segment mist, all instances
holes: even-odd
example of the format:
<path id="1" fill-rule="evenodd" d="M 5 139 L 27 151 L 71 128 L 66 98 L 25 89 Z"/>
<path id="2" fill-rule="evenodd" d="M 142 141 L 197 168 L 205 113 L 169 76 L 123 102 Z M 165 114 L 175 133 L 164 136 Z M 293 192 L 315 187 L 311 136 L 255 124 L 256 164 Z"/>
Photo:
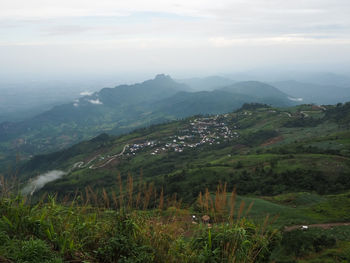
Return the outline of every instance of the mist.
<path id="1" fill-rule="evenodd" d="M 58 170 L 54 170 L 47 172 L 38 176 L 28 183 L 28 185 L 23 188 L 22 191 L 23 194 L 28 195 L 28 194 L 33 195 L 34 193 L 42 188 L 48 183 L 56 180 L 67 174 L 66 172 Z"/>

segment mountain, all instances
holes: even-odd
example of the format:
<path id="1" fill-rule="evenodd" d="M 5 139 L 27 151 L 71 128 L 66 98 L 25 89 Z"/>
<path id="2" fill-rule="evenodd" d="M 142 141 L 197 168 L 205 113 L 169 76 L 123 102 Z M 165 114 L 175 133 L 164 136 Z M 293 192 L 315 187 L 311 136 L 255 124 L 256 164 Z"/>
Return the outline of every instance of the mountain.
<path id="1" fill-rule="evenodd" d="M 274 195 L 292 191 L 315 191 L 322 194 L 350 190 L 350 184 L 347 178 L 350 171 L 350 128 L 348 120 L 350 116 L 350 103 L 334 106 L 301 105 L 290 108 L 274 108 L 266 105 L 254 103 L 255 104 L 244 104 L 242 108 L 229 114 L 191 117 L 181 120 L 140 129 L 126 135 L 118 136 L 103 134 L 91 140 L 82 142 L 64 150 L 49 154 L 36 156 L 24 164 L 21 170 L 22 178 L 29 178 L 51 170 L 61 170 L 62 178 L 45 186 L 43 190 L 64 195 L 90 186 L 96 189 L 116 187 L 116 174 L 121 173 L 123 179 L 130 173 L 135 176 L 142 170 L 144 179 L 153 181 L 157 187 L 163 187 L 166 194 L 176 193 L 186 200 L 192 200 L 205 187 L 214 187 L 219 181 L 228 183 L 229 189 L 236 185 L 240 194 Z"/>
<path id="2" fill-rule="evenodd" d="M 88 139 L 101 133 L 121 134 L 129 132 L 137 128 L 148 126 L 152 124 L 160 123 L 197 114 L 214 114 L 225 113 L 237 109 L 247 102 L 257 102 L 279 106 L 290 106 L 296 103 L 288 99 L 288 96 L 269 85 L 259 82 L 245 82 L 237 83 L 227 87 L 211 91 L 191 92 L 183 91 L 189 90 L 188 86 L 176 82 L 167 75 L 157 75 L 154 79 L 132 85 L 121 85 L 114 88 L 105 88 L 100 91 L 78 99 L 73 102 L 55 106 L 50 110 L 24 121 L 15 123 L 8 122 L 0 124 L 0 153 L 3 157 L 1 161 L 7 160 L 11 155 L 13 161 L 18 153 L 22 159 L 27 159 L 36 154 L 50 152 L 67 147 L 80 141 Z M 5 169 L 6 165 L 2 164 L 0 168 Z"/>
<path id="3" fill-rule="evenodd" d="M 9 150 L 14 153 L 20 151 L 25 155 L 48 151 L 65 147 L 74 143 L 98 134 L 104 131 L 110 131 L 116 127 L 123 131 L 127 131 L 139 126 L 145 125 L 151 122 L 153 117 L 148 117 L 146 112 L 151 104 L 155 101 L 171 96 L 182 90 L 188 89 L 184 84 L 180 84 L 172 80 L 169 76 L 161 75 L 157 75 L 154 80 L 149 80 L 139 84 L 131 85 L 123 85 L 112 88 L 105 88 L 89 96 L 85 96 L 70 103 L 63 104 L 53 107 L 52 109 L 27 120 L 15 123 L 8 122 L 0 124 L 0 152 Z"/>
<path id="4" fill-rule="evenodd" d="M 290 106 L 298 104 L 293 99 L 293 98 L 270 85 L 261 82 L 253 81 L 246 81 L 233 84 L 232 85 L 211 91 L 189 92 L 180 92 L 159 102 L 156 107 L 157 111 L 162 112 L 179 117 L 184 117 L 196 114 L 219 114 L 229 112 L 238 109 L 245 103 L 254 102 L 258 102 L 275 106 Z"/>
<path id="5" fill-rule="evenodd" d="M 221 88 L 221 87 L 228 86 L 236 82 L 231 79 L 219 76 L 209 76 L 204 78 L 198 78 L 182 79 L 176 80 L 180 83 L 183 83 L 190 87 L 192 91 L 209 91 Z"/>
<path id="6" fill-rule="evenodd" d="M 295 74 L 294 77 L 286 78 L 284 79 L 294 79 L 300 82 L 307 83 L 313 83 L 318 85 L 333 86 L 348 88 L 350 88 L 350 77 L 349 75 L 337 74 L 329 72 L 316 72 L 318 73 L 313 73 Z"/>
<path id="7" fill-rule="evenodd" d="M 292 71 L 288 70 L 272 69 L 259 69 L 247 72 L 228 74 L 227 77 L 233 79 L 237 81 L 244 81 L 248 79 L 253 80 L 257 80 L 268 83 L 282 82 L 287 80 L 291 80 L 303 83 L 310 83 L 320 85 L 341 87 L 348 88 L 350 87 L 350 74 L 337 74 L 330 72 L 316 72 L 301 70 L 300 71 L 296 70 Z"/>
<path id="8" fill-rule="evenodd" d="M 233 110 L 237 109 L 242 106 L 246 102 L 256 101 L 257 98 L 239 94 L 234 94 L 220 90 L 214 90 L 214 91 L 186 92 L 180 92 L 171 97 L 159 102 L 159 103 L 156 107 L 157 111 L 166 113 L 167 114 L 179 117 L 186 117 L 197 114 L 217 114 L 229 112 Z"/>
<path id="9" fill-rule="evenodd" d="M 334 104 L 340 102 L 345 102 L 350 100 L 350 86 L 347 88 L 343 87 L 339 87 L 335 85 L 322 85 L 318 84 L 306 83 L 295 81 L 282 81 L 280 82 L 273 82 L 272 85 L 276 87 L 282 91 L 287 93 L 294 97 L 302 98 L 304 103 L 327 104 Z"/>
<path id="10" fill-rule="evenodd" d="M 256 98 L 256 102 L 261 102 L 278 106 L 289 106 L 295 104 L 291 97 L 278 89 L 268 84 L 262 82 L 254 81 L 247 81 L 243 82 L 233 83 L 235 84 L 222 88 L 221 90 L 235 94 L 239 94 L 248 96 Z"/>

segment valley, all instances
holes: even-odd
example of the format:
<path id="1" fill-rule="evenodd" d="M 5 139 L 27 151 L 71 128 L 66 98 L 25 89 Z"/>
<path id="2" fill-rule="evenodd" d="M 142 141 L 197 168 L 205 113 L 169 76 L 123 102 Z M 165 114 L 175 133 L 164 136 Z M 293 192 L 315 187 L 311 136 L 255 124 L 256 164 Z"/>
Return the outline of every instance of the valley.
<path id="1" fill-rule="evenodd" d="M 49 110 L 30 118 L 17 122 L 6 122 L 0 123 L 0 169 L 6 169 L 16 161 L 16 156 L 25 161 L 37 154 L 47 153 L 66 148 L 81 141 L 89 139 L 101 133 L 107 133 L 116 135 L 124 134 L 141 127 L 146 127 L 152 124 L 162 123 L 199 114 L 222 114 L 239 108 L 246 102 L 256 102 L 267 103 L 277 106 L 291 106 L 297 104 L 288 99 L 288 95 L 269 85 L 260 82 L 252 81 L 236 83 L 210 91 L 189 92 L 190 88 L 184 84 L 176 82 L 169 76 L 161 74 L 152 79 L 132 85 L 121 85 L 114 88 L 105 88 L 92 94 L 84 96 L 69 103 L 58 105 Z"/>
<path id="2" fill-rule="evenodd" d="M 255 235 L 266 228 L 263 237 L 272 246 L 267 254 L 270 261 L 282 262 L 283 257 L 287 260 L 327 260 L 331 258 L 346 258 L 343 253 L 350 245 L 350 203 L 349 199 L 350 149 L 350 104 L 325 105 L 284 103 L 286 95 L 265 84 L 253 82 L 245 82 L 205 93 L 176 92 L 162 101 L 139 101 L 157 110 L 146 113 L 139 112 L 133 117 L 136 125 L 129 119 L 133 131 L 118 133 L 111 119 L 109 128 L 100 133 L 100 129 L 109 125 L 105 123 L 94 130 L 100 135 L 87 140 L 80 136 L 77 145 L 71 141 L 66 144 L 57 143 L 64 149 L 56 151 L 51 139 L 55 133 L 46 138 L 38 129 L 33 133 L 53 148 L 40 151 L 46 144 L 37 144 L 39 155 L 29 151 L 24 153 L 25 158 L 17 162 L 16 173 L 19 177 L 19 187 L 30 201 L 26 209 L 34 209 L 29 216 L 36 220 L 35 203 L 46 202 L 42 209 L 52 209 L 51 201 L 61 204 L 56 209 L 66 209 L 64 204 L 72 202 L 70 210 L 83 220 L 88 220 L 90 211 L 94 211 L 109 226 L 116 223 L 103 213 L 119 213 L 123 216 L 130 216 L 146 229 L 157 222 L 167 229 L 175 225 L 185 231 L 170 237 L 182 240 L 188 249 L 201 232 L 202 227 L 218 236 L 243 224 L 245 229 L 253 228 Z M 110 110 L 117 112 L 111 97 L 114 90 L 107 90 L 75 102 L 67 116 L 78 109 L 81 115 L 70 117 L 78 131 L 82 128 L 88 130 L 91 137 L 90 124 L 81 126 L 80 119 L 93 117 L 97 119 Z M 208 214 L 211 219 L 207 229 L 204 223 L 191 220 L 191 213 L 196 219 Z M 35 142 L 30 137 L 17 141 L 23 146 Z M 144 116 L 171 116 L 154 122 Z M 0 187 L 13 175 L 10 169 L 2 180 Z M 65 250 L 65 245 L 49 239 L 51 243 Z M 167 77 L 161 76 L 156 79 L 175 84 Z M 274 99 L 264 97 L 264 93 L 275 94 Z M 8 208 L 4 208 L 6 218 L 12 216 Z M 61 135 L 58 139 L 71 140 L 69 135 Z M 280 101 L 272 106 L 262 102 Z M 172 208 L 177 211 L 168 221 Z M 11 129 L 11 124 L 5 124 L 2 129 Z M 140 223 L 146 212 L 149 219 Z M 260 95 L 256 88 L 266 89 Z M 72 244 L 72 251 L 81 250 Z M 141 118 L 145 127 L 139 127 Z M 84 258 L 83 254 L 70 256 Z M 5 140 L 2 145 L 6 146 L 10 142 Z M 118 97 L 119 103 L 127 101 Z M 240 90 L 247 89 L 244 96 Z M 128 222 L 118 218 L 119 223 Z M 67 229 L 59 235 L 72 231 Z M 242 103 L 251 100 L 260 102 Z M 251 97 L 255 93 L 260 99 Z M 211 100 L 213 94 L 220 95 Z M 50 132 L 54 124 L 45 131 Z M 7 206 L 0 203 L 0 209 Z M 8 221 L 0 218 L 0 223 Z M 96 252 L 88 252 L 97 257 Z M 231 103 L 225 104 L 225 98 Z M 83 242 L 71 236 L 77 242 Z M 174 239 L 169 245 L 175 245 Z M 131 109 L 131 104 L 124 109 Z"/>

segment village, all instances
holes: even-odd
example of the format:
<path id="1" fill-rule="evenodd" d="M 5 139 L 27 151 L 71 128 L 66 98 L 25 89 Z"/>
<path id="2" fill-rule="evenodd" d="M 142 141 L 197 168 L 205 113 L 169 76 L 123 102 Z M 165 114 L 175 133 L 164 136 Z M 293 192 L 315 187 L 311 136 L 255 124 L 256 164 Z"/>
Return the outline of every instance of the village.
<path id="1" fill-rule="evenodd" d="M 216 116 L 197 118 L 188 122 L 187 128 L 180 131 L 176 135 L 170 136 L 160 141 L 147 141 L 130 145 L 124 154 L 127 156 L 134 156 L 139 152 L 151 148 L 150 154 L 155 155 L 167 152 L 176 152 L 181 153 L 186 149 L 195 148 L 204 145 L 218 145 L 224 142 L 227 142 L 239 137 L 236 126 L 227 124 L 227 115 L 222 116 L 216 115 Z M 231 125 L 233 129 L 229 129 Z"/>
<path id="2" fill-rule="evenodd" d="M 120 153 L 112 155 L 103 156 L 99 154 L 95 156 L 86 162 L 80 161 L 76 163 L 70 168 L 69 172 L 73 170 L 85 168 L 94 169 L 103 168 L 117 158 L 132 158 L 142 152 L 146 152 L 153 156 L 170 152 L 181 153 L 187 149 L 191 149 L 206 145 L 210 146 L 219 145 L 223 143 L 231 141 L 240 137 L 239 133 L 237 132 L 238 128 L 230 119 L 228 114 L 223 115 L 218 115 L 207 117 L 196 118 L 190 121 L 180 130 L 174 135 L 168 136 L 161 140 L 148 140 L 141 142 L 125 145 Z"/>

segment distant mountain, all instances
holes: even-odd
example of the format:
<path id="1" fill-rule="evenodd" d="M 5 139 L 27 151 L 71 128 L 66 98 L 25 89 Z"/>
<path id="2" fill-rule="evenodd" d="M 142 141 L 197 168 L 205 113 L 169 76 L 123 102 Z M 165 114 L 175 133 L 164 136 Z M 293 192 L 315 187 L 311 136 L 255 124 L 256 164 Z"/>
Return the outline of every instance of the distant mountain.
<path id="1" fill-rule="evenodd" d="M 162 74 L 158 74 L 153 80 L 148 80 L 139 84 L 129 85 L 122 85 L 115 88 L 104 88 L 99 92 L 92 95 L 89 99 L 96 100 L 101 100 L 104 105 L 114 107 L 117 105 L 125 105 L 136 104 L 155 101 L 171 96 L 180 91 L 187 90 L 188 88 L 185 84 L 181 84 L 173 80 L 170 76 Z"/>
<path id="2" fill-rule="evenodd" d="M 229 86 L 221 89 L 223 91 L 229 92 L 235 94 L 246 95 L 255 98 L 255 101 L 273 105 L 276 106 L 290 106 L 296 104 L 292 97 L 283 92 L 276 88 L 268 84 L 262 82 L 254 81 L 247 81 L 243 82 L 239 82 Z"/>
<path id="3" fill-rule="evenodd" d="M 223 77 L 217 76 L 207 76 L 209 77 L 201 78 L 180 79 L 179 78 L 178 82 L 183 83 L 187 85 L 191 88 L 192 91 L 209 91 L 217 89 L 222 87 L 231 85 L 235 82 L 231 79 Z"/>
<path id="4" fill-rule="evenodd" d="M 293 80 L 298 82 L 307 83 L 311 83 L 319 85 L 334 86 L 348 88 L 350 88 L 350 75 L 342 74 L 337 74 L 329 72 L 310 72 L 301 70 L 299 71 L 288 71 L 277 69 L 260 69 L 256 70 L 247 72 L 228 74 L 226 77 L 237 80 L 235 81 L 256 80 L 261 81 L 267 83 L 272 83 L 284 81 L 289 80 Z"/>
<path id="5" fill-rule="evenodd" d="M 274 106 L 290 106 L 298 104 L 292 97 L 284 93 L 272 86 L 261 82 L 251 81 L 239 82 L 226 87 L 211 91 L 189 92 L 180 92 L 157 103 L 155 107 L 156 111 L 161 112 L 178 117 L 186 117 L 195 114 L 219 114 L 229 112 L 239 108 L 245 103 L 253 102 L 257 102 L 266 104 L 270 104 Z"/>
<path id="6" fill-rule="evenodd" d="M 249 102 L 256 101 L 256 97 L 249 96 L 240 94 L 235 94 L 231 93 L 221 90 L 215 90 L 213 91 L 187 92 L 180 92 L 164 100 L 160 101 L 156 108 L 157 112 L 162 112 L 178 117 L 185 117 L 190 116 L 196 114 L 217 114 L 229 112 L 238 108 L 242 106 L 245 102 Z"/>
<path id="7" fill-rule="evenodd" d="M 341 87 L 350 88 L 350 76 L 328 72 L 320 72 L 318 73 L 311 73 L 307 74 L 307 73 L 296 75 L 296 78 L 291 78 L 301 82 L 308 83 L 312 83 L 320 85 L 324 85 L 329 86 L 327 85 Z"/>
<path id="8" fill-rule="evenodd" d="M 328 104 L 335 104 L 339 102 L 345 102 L 350 100 L 350 88 L 339 87 L 335 85 L 323 85 L 293 81 L 283 81 L 279 82 L 275 82 L 271 84 L 275 86 L 282 91 L 287 93 L 294 97 L 299 97 L 303 99 L 303 103 Z"/>
<path id="9" fill-rule="evenodd" d="M 139 84 L 118 86 L 114 88 L 104 88 L 100 92 L 96 92 L 89 96 L 85 96 L 72 102 L 56 106 L 45 112 L 27 120 L 15 123 L 8 122 L 0 124 L 0 152 L 12 153 L 21 152 L 23 156 L 36 153 L 50 151 L 67 146 L 100 133 L 112 130 L 119 126 L 120 132 L 125 132 L 133 129 L 153 122 L 153 116 L 147 114 L 153 102 L 160 100 L 173 95 L 182 90 L 188 90 L 185 84 L 179 84 L 173 80 L 168 76 L 161 74 L 152 79 Z M 155 115 L 154 119 L 158 119 L 160 117 Z"/>
<path id="10" fill-rule="evenodd" d="M 248 102 L 256 102 L 278 106 L 290 106 L 296 103 L 288 99 L 288 95 L 269 85 L 259 82 L 246 82 L 236 83 L 227 87 L 211 91 L 188 92 L 189 88 L 186 84 L 177 83 L 171 77 L 161 74 L 152 79 L 135 85 L 123 85 L 112 88 L 105 88 L 90 95 L 79 98 L 73 102 L 55 106 L 50 110 L 22 122 L 12 123 L 8 122 L 0 124 L 0 153 L 4 156 L 14 156 L 19 152 L 24 160 L 34 154 L 43 153 L 65 148 L 82 140 L 88 139 L 101 133 L 119 134 L 129 132 L 137 128 L 148 126 L 152 124 L 160 123 L 197 114 L 219 114 L 233 111 Z"/>

